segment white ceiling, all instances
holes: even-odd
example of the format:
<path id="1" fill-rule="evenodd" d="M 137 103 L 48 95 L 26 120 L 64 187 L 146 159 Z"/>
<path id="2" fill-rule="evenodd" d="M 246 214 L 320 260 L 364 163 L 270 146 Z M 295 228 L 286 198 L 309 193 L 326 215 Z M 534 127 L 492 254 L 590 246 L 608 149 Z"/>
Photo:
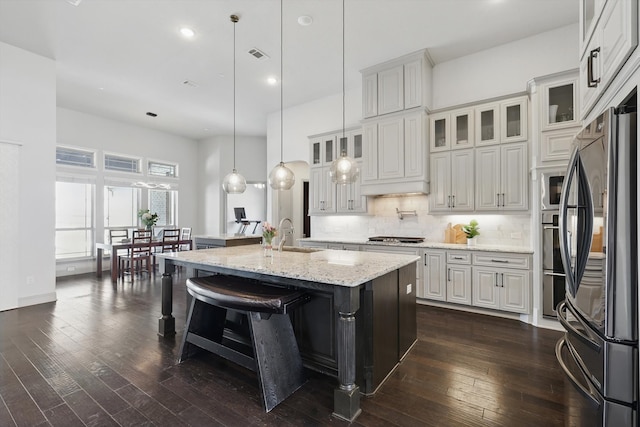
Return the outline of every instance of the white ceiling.
<path id="1" fill-rule="evenodd" d="M 236 25 L 236 125 L 238 135 L 266 135 L 266 115 L 280 109 L 280 87 L 266 85 L 267 76 L 280 76 L 280 2 L 276 0 L 81 0 L 78 6 L 70 4 L 79 0 L 0 0 L 0 41 L 57 60 L 57 105 L 198 139 L 214 135 L 231 134 L 233 130 L 233 26 L 228 16 L 238 14 L 241 20 Z M 578 0 L 345 0 L 345 65 L 347 90 L 360 84 L 360 69 L 427 47 L 435 64 L 577 22 L 578 18 Z M 283 94 L 284 108 L 342 92 L 342 0 L 284 0 Z M 193 40 L 187 40 L 179 35 L 178 28 L 187 25 L 197 32 Z M 271 59 L 258 61 L 246 52 L 255 47 L 264 51 Z M 313 24 L 304 28 L 296 22 L 300 14 L 313 16 Z M 158 113 L 156 119 L 145 116 L 148 111 Z M 194 81 L 197 87 L 182 84 L 186 80 Z"/>

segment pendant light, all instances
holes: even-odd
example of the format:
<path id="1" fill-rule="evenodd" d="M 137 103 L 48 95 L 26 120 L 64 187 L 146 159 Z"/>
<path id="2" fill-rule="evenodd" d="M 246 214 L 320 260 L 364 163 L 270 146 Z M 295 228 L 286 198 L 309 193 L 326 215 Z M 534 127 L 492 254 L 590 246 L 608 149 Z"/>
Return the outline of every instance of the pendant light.
<path id="1" fill-rule="evenodd" d="M 280 125 L 280 162 L 271 171 L 268 178 L 269 184 L 273 190 L 287 190 L 291 189 L 295 182 L 295 177 L 293 172 L 284 165 L 283 158 L 283 0 L 280 0 L 280 7 L 281 17 L 280 21 L 281 31 L 280 37 L 281 39 L 280 72 L 280 102 L 281 106 Z"/>
<path id="2" fill-rule="evenodd" d="M 337 184 L 344 185 L 353 183 L 357 181 L 359 176 L 359 168 L 357 163 L 347 155 L 346 149 L 341 151 L 341 152 L 339 157 L 332 162 L 330 169 L 330 174 L 332 182 Z M 342 0 L 342 58 L 342 121 L 343 127 L 342 138 L 345 139 L 345 5 L 344 0 Z"/>
<path id="3" fill-rule="evenodd" d="M 236 154 L 236 82 L 235 84 L 236 76 L 236 45 L 235 26 L 239 19 L 238 15 L 231 15 L 230 18 L 234 28 L 233 35 L 233 116 L 233 171 L 225 176 L 222 186 L 224 191 L 228 194 L 242 194 L 246 189 L 246 180 L 242 175 L 238 173 L 235 166 Z"/>

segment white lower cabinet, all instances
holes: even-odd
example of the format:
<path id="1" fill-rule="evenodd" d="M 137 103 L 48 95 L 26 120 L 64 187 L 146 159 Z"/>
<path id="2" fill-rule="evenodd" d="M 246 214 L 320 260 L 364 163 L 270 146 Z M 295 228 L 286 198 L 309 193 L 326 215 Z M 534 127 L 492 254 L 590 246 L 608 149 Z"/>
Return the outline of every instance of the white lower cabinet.
<path id="1" fill-rule="evenodd" d="M 423 281 L 423 286 L 418 288 L 417 297 L 442 301 L 446 301 L 446 252 L 443 250 L 425 250 L 423 254 L 423 264 L 424 268 Z"/>
<path id="2" fill-rule="evenodd" d="M 471 279 L 471 253 L 467 251 L 447 251 L 446 262 L 447 260 L 446 289 L 446 301 L 461 304 L 470 305 L 472 296 Z"/>
<path id="3" fill-rule="evenodd" d="M 458 251 L 425 249 L 423 255 L 423 287 L 419 288 L 418 297 L 430 300 L 447 302 L 504 311 L 526 314 L 530 312 L 531 276 L 531 255 L 512 253 L 502 253 L 475 251 Z"/>
<path id="4" fill-rule="evenodd" d="M 530 270 L 531 256 L 522 254 L 509 254 L 475 253 L 473 260 L 473 277 L 472 302 L 474 306 L 519 313 L 530 313 L 530 295 L 531 291 L 530 280 L 531 274 Z"/>
<path id="5" fill-rule="evenodd" d="M 469 305 L 471 304 L 471 296 L 472 292 L 471 285 L 471 266 L 453 265 L 447 265 L 447 294 L 446 301 L 454 303 Z"/>

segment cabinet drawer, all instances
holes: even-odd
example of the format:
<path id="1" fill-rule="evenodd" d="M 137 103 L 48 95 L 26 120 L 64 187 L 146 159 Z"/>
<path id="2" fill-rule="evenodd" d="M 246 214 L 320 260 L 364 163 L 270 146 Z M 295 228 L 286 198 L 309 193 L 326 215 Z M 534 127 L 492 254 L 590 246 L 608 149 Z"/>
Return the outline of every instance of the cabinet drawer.
<path id="1" fill-rule="evenodd" d="M 530 269 L 531 260 L 531 256 L 526 254 L 514 254 L 492 253 L 475 253 L 473 256 L 473 264 L 477 266 L 485 266 L 524 269 Z"/>
<path id="2" fill-rule="evenodd" d="M 471 264 L 471 252 L 457 252 L 447 251 L 447 264 Z"/>

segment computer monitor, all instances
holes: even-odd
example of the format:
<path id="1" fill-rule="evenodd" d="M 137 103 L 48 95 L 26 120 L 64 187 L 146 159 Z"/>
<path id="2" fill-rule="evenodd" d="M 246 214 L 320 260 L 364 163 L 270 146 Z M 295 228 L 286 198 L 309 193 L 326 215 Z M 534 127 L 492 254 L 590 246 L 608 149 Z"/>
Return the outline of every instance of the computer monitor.
<path id="1" fill-rule="evenodd" d="M 234 209 L 235 219 L 236 217 L 236 222 L 239 223 L 246 219 L 245 208 L 243 207 L 235 207 Z"/>

